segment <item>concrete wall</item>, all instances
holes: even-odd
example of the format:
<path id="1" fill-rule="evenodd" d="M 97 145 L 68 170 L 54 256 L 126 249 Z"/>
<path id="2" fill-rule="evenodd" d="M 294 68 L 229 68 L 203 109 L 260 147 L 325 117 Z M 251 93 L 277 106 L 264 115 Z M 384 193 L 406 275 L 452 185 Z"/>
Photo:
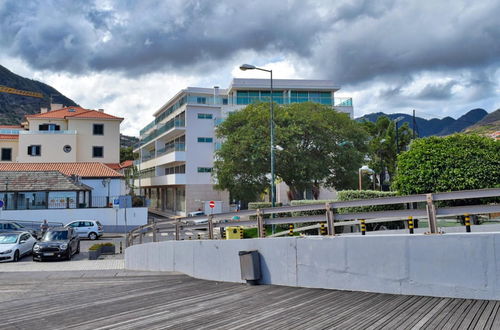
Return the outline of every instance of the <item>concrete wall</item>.
<path id="1" fill-rule="evenodd" d="M 259 250 L 261 257 L 262 283 L 291 286 L 416 295 L 500 300 L 500 252 L 500 233 L 460 234 L 430 235 L 391 235 L 308 238 L 253 239 L 220 241 L 216 240 L 170 241 L 132 246 L 125 250 L 126 268 L 131 270 L 176 271 L 198 278 L 217 281 L 240 282 L 238 250 Z"/>
<path id="2" fill-rule="evenodd" d="M 23 163 L 39 163 L 62 162 L 75 162 L 77 153 L 77 134 L 62 134 L 57 132 L 51 133 L 38 133 L 29 131 L 30 134 L 19 134 L 19 149 L 17 161 Z M 40 156 L 36 156 L 28 155 L 27 148 L 32 145 L 41 145 L 41 152 Z M 64 146 L 69 145 L 71 148 L 71 152 L 64 152 Z"/>
<path id="3" fill-rule="evenodd" d="M 42 221 L 46 219 L 50 222 L 59 222 L 66 224 L 75 220 L 98 220 L 103 224 L 105 232 L 125 232 L 125 209 L 101 208 L 90 208 L 88 209 L 46 209 L 32 210 L 0 211 L 0 219 L 4 220 L 37 221 Z M 140 208 L 127 208 L 127 221 L 128 229 L 142 225 L 147 224 L 147 208 L 144 207 Z"/>

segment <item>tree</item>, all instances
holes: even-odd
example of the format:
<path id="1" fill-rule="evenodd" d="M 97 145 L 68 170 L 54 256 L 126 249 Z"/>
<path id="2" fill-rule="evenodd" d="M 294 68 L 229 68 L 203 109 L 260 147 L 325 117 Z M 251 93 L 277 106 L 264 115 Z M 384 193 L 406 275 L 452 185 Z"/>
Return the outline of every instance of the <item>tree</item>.
<path id="1" fill-rule="evenodd" d="M 133 151 L 133 147 L 124 147 L 120 148 L 120 163 L 127 160 L 134 160 L 138 158 L 138 153 L 134 153 Z"/>
<path id="2" fill-rule="evenodd" d="M 400 155 L 398 159 L 398 170 L 394 182 L 394 187 L 402 194 L 413 194 L 450 191 L 500 187 L 500 142 L 490 138 L 473 135 L 455 134 L 447 137 L 431 137 L 414 140 L 410 146 L 410 150 Z"/>
<path id="3" fill-rule="evenodd" d="M 368 166 L 380 175 L 380 179 L 381 185 L 385 180 L 385 171 L 387 171 L 391 179 L 396 172 L 397 152 L 398 148 L 396 146 L 396 133 L 395 122 L 386 116 L 380 116 L 375 123 L 367 121 L 361 123 L 370 136 L 370 139 L 368 145 L 368 156 L 370 160 Z M 407 123 L 405 123 L 398 127 L 398 144 L 400 153 L 405 151 L 410 143 L 412 137 L 412 133 Z"/>
<path id="4" fill-rule="evenodd" d="M 302 193 L 305 189 L 322 185 L 327 187 L 346 188 L 356 187 L 357 171 L 363 160 L 365 149 L 366 134 L 360 124 L 350 119 L 347 114 L 338 112 L 327 106 L 314 103 L 298 103 L 287 105 L 275 105 L 275 145 L 280 146 L 275 150 L 276 160 L 275 174 L 278 180 L 282 180 L 289 186 L 292 199 L 302 198 Z M 270 143 L 269 132 L 270 112 L 268 103 L 252 104 L 241 110 L 231 114 L 217 129 L 217 137 L 225 141 L 215 155 L 214 173 L 217 183 L 216 188 L 229 190 L 234 199 L 253 200 L 270 186 Z"/>

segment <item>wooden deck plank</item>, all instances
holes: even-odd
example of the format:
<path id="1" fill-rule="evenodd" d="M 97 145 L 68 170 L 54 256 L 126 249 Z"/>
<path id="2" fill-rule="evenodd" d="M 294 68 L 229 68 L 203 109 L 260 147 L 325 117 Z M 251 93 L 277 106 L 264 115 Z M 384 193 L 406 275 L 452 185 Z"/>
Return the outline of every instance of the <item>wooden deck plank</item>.
<path id="1" fill-rule="evenodd" d="M 490 301 L 396 295 L 276 286 L 249 286 L 232 283 L 222 283 L 199 280 L 182 275 L 140 276 L 128 276 L 120 278 L 110 277 L 44 279 L 41 286 L 39 280 L 27 281 L 20 276 L 0 283 L 0 292 L 9 292 L 9 299 L 0 299 L 0 308 L 3 312 L 2 329 L 30 328 L 45 329 L 155 329 L 159 328 L 188 329 L 360 329 L 460 328 L 479 329 L 487 328 L 500 329 L 500 302 Z"/>

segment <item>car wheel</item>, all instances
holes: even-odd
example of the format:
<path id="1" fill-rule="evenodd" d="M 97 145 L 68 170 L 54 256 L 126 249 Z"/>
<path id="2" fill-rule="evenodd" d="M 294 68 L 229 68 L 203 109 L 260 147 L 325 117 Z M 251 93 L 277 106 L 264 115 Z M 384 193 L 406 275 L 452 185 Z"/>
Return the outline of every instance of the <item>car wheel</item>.
<path id="1" fill-rule="evenodd" d="M 79 254 L 80 252 L 80 243 L 78 243 L 77 247 L 77 251 L 76 249 L 75 254 Z"/>
<path id="2" fill-rule="evenodd" d="M 72 258 L 72 253 L 71 248 L 68 248 L 68 253 L 67 260 L 71 260 Z"/>
<path id="3" fill-rule="evenodd" d="M 90 240 L 96 240 L 98 239 L 98 235 L 96 233 L 92 232 L 88 235 L 88 236 Z"/>
<path id="4" fill-rule="evenodd" d="M 16 250 L 14 254 L 13 261 L 14 262 L 18 262 L 20 257 L 20 253 L 19 250 Z"/>

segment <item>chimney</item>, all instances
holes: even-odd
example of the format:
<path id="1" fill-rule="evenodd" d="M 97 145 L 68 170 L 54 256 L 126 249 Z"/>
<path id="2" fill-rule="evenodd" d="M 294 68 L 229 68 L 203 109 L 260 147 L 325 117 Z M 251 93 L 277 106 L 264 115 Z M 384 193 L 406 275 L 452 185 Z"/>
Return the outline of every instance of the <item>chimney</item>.
<path id="1" fill-rule="evenodd" d="M 40 111 L 41 109 L 40 113 L 43 113 L 41 114 L 46 113 L 48 112 L 48 108 L 44 107 L 40 108 Z"/>
<path id="2" fill-rule="evenodd" d="M 104 113 L 104 109 L 98 109 L 98 111 Z"/>
<path id="3" fill-rule="evenodd" d="M 55 104 L 51 103 L 50 106 L 50 110 L 48 111 L 51 111 L 58 110 L 63 108 L 63 104 Z"/>
<path id="4" fill-rule="evenodd" d="M 214 86 L 213 89 L 214 87 L 214 91 L 213 104 L 216 105 L 217 103 L 217 99 L 219 95 L 219 86 Z"/>

